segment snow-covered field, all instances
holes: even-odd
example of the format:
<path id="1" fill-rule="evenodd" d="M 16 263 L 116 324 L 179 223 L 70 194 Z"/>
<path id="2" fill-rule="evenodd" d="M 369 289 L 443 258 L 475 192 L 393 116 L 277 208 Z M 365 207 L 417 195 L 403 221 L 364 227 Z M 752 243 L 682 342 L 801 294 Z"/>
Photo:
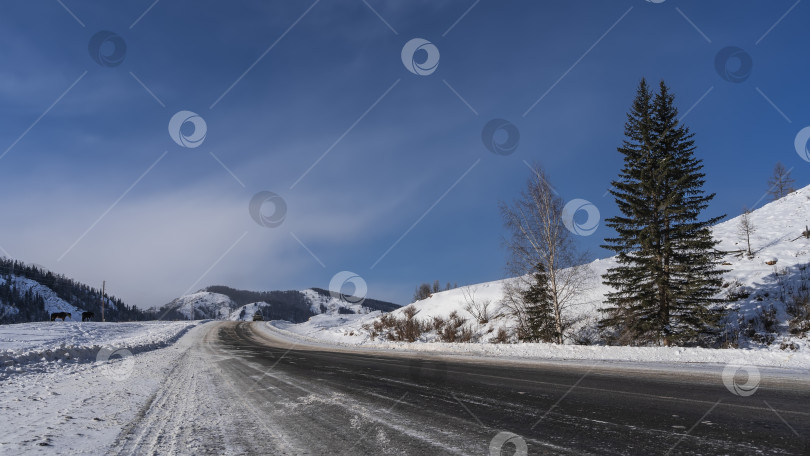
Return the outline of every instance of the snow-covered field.
<path id="1" fill-rule="evenodd" d="M 305 323 L 293 324 L 282 321 L 269 322 L 276 328 L 292 336 L 344 346 L 372 346 L 390 349 L 461 353 L 526 358 L 612 360 L 656 362 L 723 363 L 742 358 L 754 365 L 799 368 L 810 368 L 810 343 L 805 339 L 786 335 L 785 293 L 796 292 L 802 280 L 810 275 L 810 239 L 801 236 L 806 226 L 810 225 L 810 185 L 752 212 L 749 216 L 756 229 L 751 239 L 753 259 L 741 252 L 745 247 L 738 233 L 739 217 L 730 219 L 713 227 L 713 234 L 720 242 L 718 249 L 726 253 L 722 260 L 727 286 L 719 297 L 726 297 L 729 291 L 745 291 L 748 296 L 727 304 L 729 326 L 737 325 L 740 319 L 754 318 L 760 310 L 773 305 L 777 312 L 780 333 L 773 344 L 767 346 L 743 339 L 739 341 L 741 349 L 719 349 L 648 347 L 614 347 L 573 345 L 535 344 L 530 343 L 504 344 L 491 344 L 500 329 L 514 326 L 499 303 L 503 295 L 504 280 L 473 285 L 434 294 L 429 298 L 409 304 L 418 311 L 415 318 L 429 322 L 434 316 L 446 319 L 454 312 L 467 319 L 473 330 L 473 343 L 440 343 L 435 331 L 424 333 L 418 342 L 409 344 L 372 339 L 364 327 L 380 317 L 379 311 L 363 315 L 317 315 Z M 611 258 L 597 260 L 589 264 L 592 274 L 586 290 L 568 310 L 568 315 L 580 322 L 573 327 L 573 334 L 581 338 L 594 340 L 603 297 L 609 288 L 601 283 L 601 275 L 616 262 Z M 471 299 L 480 304 L 489 302 L 490 319 L 487 323 L 479 325 L 465 307 Z M 794 343 L 798 350 L 781 350 L 780 343 Z M 404 307 L 391 313 L 401 319 L 406 311 Z"/>
<path id="2" fill-rule="evenodd" d="M 176 340 L 189 329 L 200 323 L 195 321 L 169 322 L 139 322 L 117 323 L 58 321 L 0 325 L 0 379 L 17 373 L 33 371 L 42 372 L 55 371 L 61 367 L 111 358 L 123 358 L 135 354 L 167 346 Z"/>
<path id="3" fill-rule="evenodd" d="M 0 420 L 9 423 L 0 434 L 0 454 L 42 453 L 53 454 L 102 454 L 162 385 L 162 381 L 175 365 L 193 339 L 180 337 L 184 334 L 202 330 L 199 322 L 106 323 L 63 324 L 46 327 L 39 323 L 12 325 L 0 327 L 2 349 L 7 363 L 17 353 L 12 374 L 0 379 Z M 47 360 L 37 361 L 32 354 L 52 351 L 54 357 L 42 356 Z M 105 359 L 94 361 L 99 354 Z"/>

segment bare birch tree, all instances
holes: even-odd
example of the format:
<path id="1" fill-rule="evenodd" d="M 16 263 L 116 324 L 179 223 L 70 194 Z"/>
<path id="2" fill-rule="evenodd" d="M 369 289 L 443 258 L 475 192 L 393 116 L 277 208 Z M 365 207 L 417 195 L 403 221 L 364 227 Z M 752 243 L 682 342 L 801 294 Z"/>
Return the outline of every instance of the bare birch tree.
<path id="1" fill-rule="evenodd" d="M 584 291 L 590 275 L 585 256 L 577 253 L 572 240 L 573 234 L 565 228 L 563 221 L 563 202 L 550 185 L 541 167 L 534 164 L 532 174 L 519 198 L 510 205 L 501 202 L 500 207 L 505 225 L 511 236 L 503 241 L 509 253 L 507 271 L 513 278 L 507 281 L 504 288 L 504 305 L 518 322 L 518 337 L 523 338 L 532 333 L 527 311 L 532 304 L 525 301 L 525 293 L 532 285 L 534 275 L 541 266 L 548 281 L 546 285 L 551 297 L 552 318 L 556 329 L 556 343 L 563 343 L 567 331 L 573 322 L 567 309 L 576 301 L 578 295 Z"/>
<path id="2" fill-rule="evenodd" d="M 738 234 L 740 235 L 741 239 L 745 241 L 747 245 L 747 254 L 749 258 L 753 258 L 753 254 L 751 248 L 750 236 L 757 230 L 750 218 L 751 211 L 745 207 L 740 218 L 740 222 L 738 226 Z"/>

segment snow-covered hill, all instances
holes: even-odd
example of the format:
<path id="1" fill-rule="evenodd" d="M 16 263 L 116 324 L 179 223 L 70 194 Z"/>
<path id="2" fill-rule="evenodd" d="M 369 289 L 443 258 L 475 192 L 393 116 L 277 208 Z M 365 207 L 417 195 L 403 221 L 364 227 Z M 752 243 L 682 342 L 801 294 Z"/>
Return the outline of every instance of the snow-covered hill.
<path id="1" fill-rule="evenodd" d="M 739 339 L 730 341 L 742 347 L 754 347 L 772 344 L 777 349 L 784 343 L 810 350 L 807 341 L 788 334 L 786 304 L 796 295 L 809 292 L 810 284 L 810 240 L 802 234 L 810 223 L 810 185 L 752 212 L 748 215 L 756 229 L 751 238 L 752 258 L 743 252 L 746 247 L 738 232 L 741 217 L 735 217 L 713 227 L 713 234 L 720 242 L 717 248 L 723 253 L 722 267 L 727 270 L 724 276 L 725 286 L 719 297 L 729 298 L 727 324 L 730 333 L 736 333 Z M 416 311 L 415 319 L 430 323 L 436 318 L 448 321 L 455 313 L 472 332 L 470 340 L 484 343 L 498 340 L 500 330 L 514 327 L 501 304 L 505 280 L 499 280 L 441 292 L 392 312 L 392 316 L 403 320 L 410 308 Z M 592 273 L 584 291 L 568 311 L 568 316 L 578 321 L 573 328 L 568 343 L 585 342 L 598 342 L 597 323 L 608 287 L 601 283 L 601 275 L 617 264 L 613 258 L 595 260 L 588 265 Z M 380 320 L 380 314 L 317 318 L 295 325 L 280 323 L 274 325 L 284 330 L 318 339 L 342 343 L 372 343 L 369 329 Z M 468 309 L 470 301 L 480 306 L 488 304 L 488 317 L 485 323 L 479 322 Z M 762 318 L 771 308 L 775 309 L 775 327 L 770 335 L 765 335 Z M 436 330 L 430 330 L 420 335 L 420 342 L 434 342 L 440 340 Z"/>
<path id="2" fill-rule="evenodd" d="M 167 307 L 174 309 L 187 319 L 227 319 L 230 315 L 232 310 L 237 304 L 227 296 L 221 294 L 202 291 L 177 298 L 169 303 Z"/>
<path id="3" fill-rule="evenodd" d="M 364 305 L 365 301 L 351 302 L 336 298 L 330 294 L 325 293 L 312 289 L 308 289 L 301 292 L 311 304 L 310 309 L 314 314 L 318 315 L 323 314 L 327 315 L 350 314 L 366 314 L 372 311 L 372 309 Z"/>
<path id="4" fill-rule="evenodd" d="M 264 302 L 258 302 L 256 303 L 250 303 L 239 307 L 231 312 L 228 319 L 232 321 L 251 321 L 257 312 L 263 315 L 263 310 L 272 307 L 271 304 Z"/>
<path id="5" fill-rule="evenodd" d="M 300 292 L 308 304 L 308 309 L 314 315 L 309 318 L 317 318 L 321 316 L 329 316 L 353 314 L 365 315 L 375 311 L 372 309 L 364 306 L 362 301 L 356 303 L 350 302 L 336 298 L 327 293 L 320 292 L 314 289 L 307 289 Z M 265 302 L 255 302 L 238 307 L 230 313 L 229 320 L 236 321 L 251 321 L 256 312 L 262 313 L 266 320 L 270 314 L 274 304 Z"/>

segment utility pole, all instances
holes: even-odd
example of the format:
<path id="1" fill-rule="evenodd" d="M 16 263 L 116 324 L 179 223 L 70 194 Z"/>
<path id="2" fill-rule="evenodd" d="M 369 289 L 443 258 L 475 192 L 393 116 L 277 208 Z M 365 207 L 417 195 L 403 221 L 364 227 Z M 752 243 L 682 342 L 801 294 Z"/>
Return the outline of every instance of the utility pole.
<path id="1" fill-rule="evenodd" d="M 106 322 L 104 315 L 104 307 L 105 295 L 106 281 L 103 281 L 102 289 L 101 302 L 101 312 L 102 322 Z"/>

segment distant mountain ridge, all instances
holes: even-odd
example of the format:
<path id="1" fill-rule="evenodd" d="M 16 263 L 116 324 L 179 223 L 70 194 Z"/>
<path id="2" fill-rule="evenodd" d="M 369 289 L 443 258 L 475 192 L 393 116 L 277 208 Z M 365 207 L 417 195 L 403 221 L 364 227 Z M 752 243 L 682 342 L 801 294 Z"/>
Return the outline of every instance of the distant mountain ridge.
<path id="1" fill-rule="evenodd" d="M 296 290 L 280 291 L 258 291 L 240 290 L 220 285 L 215 285 L 191 294 L 180 297 L 157 309 L 157 315 L 166 320 L 193 319 L 250 320 L 256 312 L 260 312 L 265 320 L 284 320 L 294 323 L 306 322 L 312 316 L 323 314 L 363 314 L 376 311 L 389 312 L 400 308 L 397 304 L 369 298 L 348 301 L 333 297 L 329 291 L 319 288 L 313 288 L 301 291 Z"/>
<path id="2" fill-rule="evenodd" d="M 258 310 L 266 320 L 285 320 L 295 323 L 307 321 L 312 316 L 322 314 L 363 314 L 375 311 L 389 312 L 400 308 L 398 304 L 372 299 L 359 300 L 355 303 L 335 298 L 327 290 L 316 288 L 300 291 L 257 291 L 240 290 L 225 286 L 217 285 L 178 298 L 158 308 L 142 309 L 126 304 L 120 299 L 107 295 L 104 306 L 104 318 L 108 322 L 123 321 L 208 319 L 225 320 L 250 320 Z M 89 311 L 94 313 L 94 321 L 101 321 L 102 292 L 97 289 L 36 265 L 29 265 L 17 260 L 0 258 L 0 324 L 9 324 L 49 320 L 52 312 L 67 312 L 73 316 L 67 320 L 80 321 L 82 312 Z"/>

